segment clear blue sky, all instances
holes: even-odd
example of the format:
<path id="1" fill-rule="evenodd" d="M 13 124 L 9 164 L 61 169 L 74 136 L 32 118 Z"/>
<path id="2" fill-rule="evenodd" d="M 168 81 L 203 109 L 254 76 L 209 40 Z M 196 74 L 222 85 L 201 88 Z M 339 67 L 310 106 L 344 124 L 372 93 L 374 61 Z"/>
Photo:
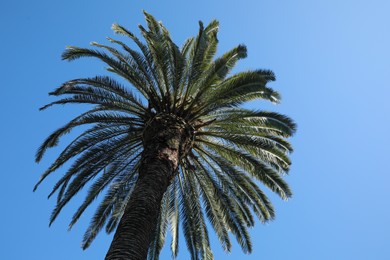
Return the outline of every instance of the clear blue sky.
<path id="1" fill-rule="evenodd" d="M 16 0 L 0 2 L 0 74 L 1 152 L 0 225 L 0 260 L 103 259 L 112 237 L 102 232 L 89 249 L 83 252 L 79 246 L 93 210 L 89 210 L 70 233 L 66 229 L 76 206 L 81 203 L 83 193 L 69 204 L 52 227 L 48 228 L 48 218 L 56 200 L 46 200 L 56 177 L 51 177 L 33 194 L 32 189 L 40 175 L 53 159 L 58 149 L 51 150 L 40 165 L 34 163 L 34 154 L 43 139 L 56 128 L 81 111 L 79 107 L 59 107 L 40 113 L 38 108 L 52 100 L 46 94 L 66 80 L 82 76 L 90 76 L 103 73 L 103 64 L 88 59 L 70 63 L 61 61 L 60 56 L 66 45 L 88 46 L 91 41 L 105 42 L 105 36 L 114 36 L 110 29 L 112 22 L 118 22 L 136 33 L 138 23 L 145 24 L 141 10 L 145 9 L 165 24 L 179 45 L 188 37 L 197 34 L 198 19 L 206 23 L 215 18 L 220 21 L 220 53 L 242 42 L 248 46 L 248 58 L 239 63 L 238 70 L 261 68 L 273 69 L 278 80 L 270 85 L 283 95 L 282 105 L 272 106 L 258 101 L 250 106 L 273 110 L 290 115 L 299 125 L 297 135 L 292 139 L 295 149 L 291 174 L 287 178 L 294 191 L 294 197 L 286 203 L 271 195 L 277 211 L 277 219 L 266 225 L 257 224 L 251 231 L 254 247 L 252 255 L 244 255 L 238 245 L 234 243 L 231 255 L 225 255 L 214 236 L 211 241 L 216 259 L 313 260 L 384 260 L 390 258 L 390 204 L 389 139 L 390 85 L 390 2 L 386 0 L 326 0 L 321 1 L 305 0 L 286 1 L 270 0 L 223 1 L 135 0 L 31 1 Z M 187 259 L 185 244 L 181 242 L 179 259 Z M 169 259 L 170 251 L 164 250 L 161 259 Z"/>

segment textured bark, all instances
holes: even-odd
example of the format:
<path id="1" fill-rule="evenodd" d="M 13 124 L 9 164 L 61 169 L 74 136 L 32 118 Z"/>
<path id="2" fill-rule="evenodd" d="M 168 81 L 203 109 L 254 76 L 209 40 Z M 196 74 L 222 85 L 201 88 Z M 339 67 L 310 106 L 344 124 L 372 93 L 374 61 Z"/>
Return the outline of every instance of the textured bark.
<path id="1" fill-rule="evenodd" d="M 147 256 L 149 245 L 152 239 L 157 225 L 157 221 L 160 211 L 162 197 L 167 189 L 177 170 L 178 164 L 181 156 L 185 154 L 188 150 L 193 138 L 193 131 L 181 119 L 171 115 L 158 115 L 151 121 L 145 129 L 143 140 L 144 144 L 144 150 L 140 167 L 138 180 L 118 226 L 105 260 L 144 260 Z"/>

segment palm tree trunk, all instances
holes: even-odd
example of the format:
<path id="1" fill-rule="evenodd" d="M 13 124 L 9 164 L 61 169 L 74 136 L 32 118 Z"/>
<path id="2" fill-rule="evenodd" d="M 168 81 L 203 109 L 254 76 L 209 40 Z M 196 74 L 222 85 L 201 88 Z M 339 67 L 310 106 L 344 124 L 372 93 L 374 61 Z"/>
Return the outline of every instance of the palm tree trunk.
<path id="1" fill-rule="evenodd" d="M 149 124 L 144 133 L 144 150 L 139 171 L 139 176 L 133 192 L 122 217 L 119 223 L 111 245 L 105 259 L 110 260 L 146 260 L 149 246 L 156 228 L 161 205 L 161 200 L 177 170 L 180 154 L 185 153 L 185 149 L 191 139 L 193 132 L 186 127 L 183 122 L 170 115 L 163 115 L 161 116 L 156 116 Z"/>
<path id="2" fill-rule="evenodd" d="M 174 171 L 174 166 L 169 160 L 165 159 L 149 157 L 149 160 L 144 160 L 140 171 L 139 178 L 119 224 L 108 252 L 106 256 L 106 260 L 142 260 L 146 259 L 150 242 L 152 239 L 157 225 L 157 221 L 160 211 L 161 201 L 164 194 L 168 187 Z"/>

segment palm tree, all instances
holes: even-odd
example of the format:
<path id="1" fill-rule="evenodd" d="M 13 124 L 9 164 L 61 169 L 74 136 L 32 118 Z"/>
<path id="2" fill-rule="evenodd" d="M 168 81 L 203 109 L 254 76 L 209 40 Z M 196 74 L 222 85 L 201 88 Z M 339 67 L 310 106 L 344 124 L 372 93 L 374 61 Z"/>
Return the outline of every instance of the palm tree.
<path id="1" fill-rule="evenodd" d="M 91 109 L 73 119 L 50 135 L 39 148 L 35 160 L 39 162 L 47 149 L 56 146 L 60 138 L 76 127 L 86 125 L 90 126 L 74 139 L 43 174 L 34 189 L 50 174 L 67 162 L 72 161 L 71 165 L 55 185 L 49 197 L 57 193 L 57 202 L 50 219 L 50 225 L 71 198 L 87 184 L 91 183 L 87 196 L 72 218 L 69 228 L 73 226 L 88 206 L 105 190 L 105 195 L 100 203 L 84 236 L 82 247 L 87 248 L 104 225 L 108 233 L 117 230 L 105 259 L 157 259 L 166 237 L 167 229 L 171 229 L 172 237 L 171 248 L 173 258 L 178 255 L 179 223 L 182 227 L 188 249 L 193 259 L 212 259 L 205 214 L 226 252 L 231 250 L 230 232 L 234 235 L 245 253 L 250 253 L 252 249 L 248 228 L 254 225 L 254 213 L 263 223 L 275 217 L 273 206 L 258 184 L 267 187 L 284 199 L 291 197 L 291 191 L 282 176 L 288 172 L 290 164 L 288 155 L 293 149 L 286 139 L 294 133 L 296 126 L 292 120 L 278 113 L 246 109 L 239 107 L 245 102 L 256 99 L 262 99 L 277 103 L 280 99 L 279 94 L 265 85 L 276 78 L 270 70 L 251 70 L 231 75 L 231 71 L 238 60 L 246 57 L 246 46 L 239 45 L 216 59 L 218 22 L 214 20 L 205 28 L 201 22 L 198 35 L 187 40 L 181 48 L 175 45 L 165 27 L 152 16 L 145 12 L 148 30 L 139 25 L 145 43 L 119 24 L 114 24 L 112 28 L 117 33 L 130 38 L 139 50 L 135 50 L 119 40 L 107 39 L 119 49 L 93 42 L 94 49 L 69 46 L 61 58 L 71 61 L 83 57 L 94 57 L 108 65 L 108 71 L 118 75 L 120 80 L 105 76 L 74 79 L 66 82 L 49 95 L 65 97 L 40 108 L 43 110 L 53 105 L 73 103 L 94 105 Z"/>

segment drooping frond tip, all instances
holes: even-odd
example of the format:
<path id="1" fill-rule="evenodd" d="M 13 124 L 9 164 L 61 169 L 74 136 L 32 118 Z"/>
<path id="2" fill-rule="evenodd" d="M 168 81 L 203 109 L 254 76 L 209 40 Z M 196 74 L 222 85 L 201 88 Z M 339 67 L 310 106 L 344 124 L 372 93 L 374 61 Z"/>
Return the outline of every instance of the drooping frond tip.
<path id="1" fill-rule="evenodd" d="M 132 33 L 123 27 L 118 24 L 114 23 L 111 28 L 112 28 L 112 29 L 116 34 L 120 34 L 128 37 L 132 37 L 134 36 L 133 33 Z"/>
<path id="2" fill-rule="evenodd" d="M 241 44 L 237 46 L 237 56 L 241 59 L 243 59 L 247 57 L 247 49 L 246 45 L 242 44 Z"/>

